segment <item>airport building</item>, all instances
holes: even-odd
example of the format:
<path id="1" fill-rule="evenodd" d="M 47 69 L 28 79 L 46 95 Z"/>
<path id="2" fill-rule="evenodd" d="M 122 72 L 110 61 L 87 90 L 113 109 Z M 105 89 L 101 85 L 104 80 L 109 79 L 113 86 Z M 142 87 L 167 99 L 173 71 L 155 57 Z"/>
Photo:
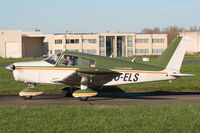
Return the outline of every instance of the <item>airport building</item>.
<path id="1" fill-rule="evenodd" d="M 121 57 L 129 57 L 141 55 L 160 55 L 167 47 L 168 42 L 167 41 L 167 34 L 147 34 L 125 33 L 79 33 L 67 32 L 63 34 L 51 34 L 45 35 L 39 31 L 27 32 L 23 32 L 19 30 L 0 30 L 0 57 L 7 58 L 11 58 L 34 57 L 40 57 L 44 55 L 48 56 L 59 52 L 68 50 L 69 51 L 73 51 L 86 53 L 104 56 Z"/>
<path id="2" fill-rule="evenodd" d="M 68 50 L 69 51 L 73 51 L 86 53 L 99 55 L 103 56 L 124 57 L 129 57 L 141 55 L 160 55 L 167 47 L 167 34 L 146 34 L 124 33 L 72 33 L 66 32 L 66 34 L 58 34 L 50 35 L 49 38 L 49 55 L 62 51 Z"/>

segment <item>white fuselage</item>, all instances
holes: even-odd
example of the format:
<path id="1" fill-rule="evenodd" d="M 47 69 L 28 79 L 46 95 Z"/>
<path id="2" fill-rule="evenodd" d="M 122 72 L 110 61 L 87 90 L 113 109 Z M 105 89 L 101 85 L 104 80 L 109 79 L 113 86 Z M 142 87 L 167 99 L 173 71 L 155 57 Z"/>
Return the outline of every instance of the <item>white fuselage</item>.
<path id="1" fill-rule="evenodd" d="M 14 77 L 16 81 L 20 81 L 28 83 L 51 84 L 63 84 L 61 83 L 56 83 L 52 81 L 64 79 L 76 71 L 77 68 L 65 68 L 53 67 L 55 66 L 44 61 L 35 61 L 33 62 L 28 62 L 14 63 L 14 64 L 16 68 L 13 72 Z M 111 81 L 103 85 L 106 85 L 104 86 L 115 85 L 124 84 L 137 83 L 154 81 L 169 80 L 177 79 L 174 77 L 169 75 L 169 73 L 165 71 L 153 71 L 133 70 L 112 70 L 114 71 L 122 73 L 121 75 L 115 78 Z"/>

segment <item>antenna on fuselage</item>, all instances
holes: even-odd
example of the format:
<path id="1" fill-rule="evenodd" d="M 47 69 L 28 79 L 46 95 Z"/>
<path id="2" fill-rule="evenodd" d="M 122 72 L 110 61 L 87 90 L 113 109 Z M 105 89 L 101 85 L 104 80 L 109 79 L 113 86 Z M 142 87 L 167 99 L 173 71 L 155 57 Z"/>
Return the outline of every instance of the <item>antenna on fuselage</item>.
<path id="1" fill-rule="evenodd" d="M 136 57 L 134 57 L 131 62 L 135 62 Z"/>
<path id="2" fill-rule="evenodd" d="M 113 58 L 114 53 L 113 52 L 110 56 L 110 58 Z"/>

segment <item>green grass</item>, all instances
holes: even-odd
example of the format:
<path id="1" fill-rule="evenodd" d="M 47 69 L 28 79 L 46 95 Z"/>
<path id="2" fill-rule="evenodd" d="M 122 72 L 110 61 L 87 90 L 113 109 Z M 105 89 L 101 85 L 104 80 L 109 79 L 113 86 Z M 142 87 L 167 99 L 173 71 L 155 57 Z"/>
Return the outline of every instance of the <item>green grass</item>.
<path id="1" fill-rule="evenodd" d="M 200 81 L 199 83 L 200 75 L 200 63 L 197 64 L 194 63 L 190 64 L 183 64 L 181 70 L 182 73 L 187 73 L 194 74 L 197 76 L 189 77 L 183 77 L 179 79 L 175 80 L 171 83 L 167 81 L 154 82 L 144 83 L 133 84 L 121 85 L 117 86 L 120 88 L 117 90 L 121 89 L 127 92 L 134 92 L 155 91 L 200 91 Z M 28 85 L 21 82 L 16 82 L 13 77 L 12 73 L 4 69 L 6 68 L 2 66 L 0 66 L 0 94 L 16 94 L 18 93 Z M 36 89 L 37 88 L 44 91 L 47 94 L 55 94 L 60 93 L 60 89 L 64 88 L 64 86 L 52 85 L 37 85 Z M 36 60 L 42 60 L 40 59 L 29 58 L 27 59 L 0 59 L 0 64 L 9 64 L 15 62 L 25 61 Z M 183 61 L 200 61 L 200 56 L 186 56 Z M 115 87 L 106 87 L 101 91 L 111 91 L 115 90 Z M 143 58 L 139 57 L 135 59 L 137 60 L 135 61 L 141 62 Z M 155 57 L 151 57 L 151 61 L 155 59 Z M 133 58 L 125 58 L 124 59 L 130 60 Z"/>
<path id="2" fill-rule="evenodd" d="M 200 61 L 200 56 L 190 56 L 192 55 L 188 56 L 186 55 L 184 59 L 184 61 Z"/>
<path id="3" fill-rule="evenodd" d="M 200 104 L 186 104 L 152 105 L 145 105 L 139 104 L 132 106 L 79 106 L 75 105 L 65 106 L 41 106 L 29 107 L 25 106 L 17 107 L 19 106 L 0 107 L 0 132 L 5 133 L 9 132 L 22 133 L 26 132 L 49 133 L 61 132 L 70 133 L 108 133 L 123 133 L 121 132 L 129 133 L 146 132 L 150 133 L 161 132 L 168 133 L 170 132 L 175 133 L 179 133 L 200 132 Z"/>
<path id="4" fill-rule="evenodd" d="M 3 58 L 0 58 L 0 64 L 10 64 L 16 62 L 20 62 L 33 61 L 38 61 L 43 59 L 41 58 L 11 58 L 7 59 Z"/>

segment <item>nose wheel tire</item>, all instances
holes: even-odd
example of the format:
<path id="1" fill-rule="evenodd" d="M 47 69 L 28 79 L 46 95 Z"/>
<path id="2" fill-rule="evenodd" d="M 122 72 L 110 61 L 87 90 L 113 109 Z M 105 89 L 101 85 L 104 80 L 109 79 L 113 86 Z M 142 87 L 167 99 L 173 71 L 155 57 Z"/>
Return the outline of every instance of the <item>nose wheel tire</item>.
<path id="1" fill-rule="evenodd" d="M 31 100 L 32 98 L 32 96 L 23 96 L 21 97 L 25 100 Z"/>

